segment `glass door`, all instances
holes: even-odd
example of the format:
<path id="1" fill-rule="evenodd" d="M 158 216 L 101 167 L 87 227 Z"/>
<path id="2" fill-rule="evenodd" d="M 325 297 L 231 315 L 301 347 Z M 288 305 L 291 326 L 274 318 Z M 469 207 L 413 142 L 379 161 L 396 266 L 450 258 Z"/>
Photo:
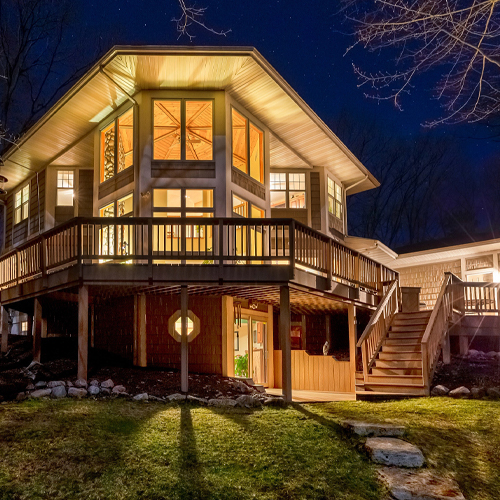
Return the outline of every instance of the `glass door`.
<path id="1" fill-rule="evenodd" d="M 255 319 L 252 319 L 252 359 L 251 361 L 252 377 L 255 383 L 264 385 L 267 384 L 267 322 Z"/>

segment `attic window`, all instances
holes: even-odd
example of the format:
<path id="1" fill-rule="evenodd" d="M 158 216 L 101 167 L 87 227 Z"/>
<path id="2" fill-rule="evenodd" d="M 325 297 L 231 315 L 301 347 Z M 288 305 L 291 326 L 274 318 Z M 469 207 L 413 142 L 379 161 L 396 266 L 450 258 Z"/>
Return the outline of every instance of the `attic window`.
<path id="1" fill-rule="evenodd" d="M 112 122 L 101 131 L 101 168 L 100 180 L 103 182 L 133 165 L 133 120 L 134 122 L 133 107 Z M 118 137 L 118 142 L 115 138 Z"/>

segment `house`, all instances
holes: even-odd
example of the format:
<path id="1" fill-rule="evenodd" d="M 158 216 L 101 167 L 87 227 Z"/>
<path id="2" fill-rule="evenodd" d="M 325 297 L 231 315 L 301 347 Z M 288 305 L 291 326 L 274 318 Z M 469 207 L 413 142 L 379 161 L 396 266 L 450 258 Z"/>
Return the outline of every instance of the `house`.
<path id="1" fill-rule="evenodd" d="M 253 48 L 146 47 L 115 47 L 100 60 L 3 157 L 2 174 L 8 179 L 5 203 L 4 247 L 0 260 L 2 351 L 7 350 L 8 313 L 22 317 L 22 330 L 32 335 L 34 358 L 40 360 L 50 351 L 50 337 L 70 337 L 78 344 L 78 377 L 87 377 L 89 347 L 119 355 L 142 367 L 167 367 L 181 370 L 182 390 L 188 390 L 188 371 L 247 377 L 268 388 L 277 387 L 290 400 L 292 388 L 355 393 L 357 346 L 357 317 L 366 324 L 373 312 L 391 305 L 386 321 L 398 311 L 398 273 L 346 245 L 346 196 L 377 187 L 378 182 L 264 58 Z M 327 340 L 326 354 L 344 351 L 343 357 L 322 354 Z"/>

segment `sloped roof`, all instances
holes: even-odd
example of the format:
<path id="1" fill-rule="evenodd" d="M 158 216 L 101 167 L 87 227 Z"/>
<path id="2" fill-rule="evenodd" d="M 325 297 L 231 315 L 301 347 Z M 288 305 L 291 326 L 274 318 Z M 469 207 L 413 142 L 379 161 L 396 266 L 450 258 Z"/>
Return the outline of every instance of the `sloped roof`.
<path id="1" fill-rule="evenodd" d="M 375 178 L 260 54 L 255 48 L 239 47 L 116 46 L 112 49 L 87 72 L 20 140 L 18 146 L 10 148 L 4 156 L 5 166 L 3 172 L 9 180 L 9 189 L 26 179 L 34 171 L 40 170 L 49 164 L 68 165 L 93 165 L 92 131 L 99 122 L 128 99 L 142 90 L 153 89 L 224 90 L 271 129 L 271 167 L 302 167 L 322 166 L 328 168 L 346 187 L 357 183 L 349 195 L 376 187 L 380 184 Z M 106 75 L 110 76 L 123 90 L 111 81 Z"/>

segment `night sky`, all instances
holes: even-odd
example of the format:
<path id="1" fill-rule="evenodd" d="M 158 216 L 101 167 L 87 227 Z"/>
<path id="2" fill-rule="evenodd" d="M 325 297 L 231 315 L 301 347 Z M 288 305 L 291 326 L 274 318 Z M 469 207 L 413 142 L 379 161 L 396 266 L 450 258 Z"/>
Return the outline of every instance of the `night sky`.
<path id="1" fill-rule="evenodd" d="M 179 39 L 172 18 L 179 15 L 177 0 L 109 0 L 105 2 L 81 2 L 83 14 L 82 27 L 89 36 L 99 36 L 102 49 L 106 50 L 115 44 L 216 45 L 247 45 L 256 47 L 298 93 L 327 124 L 332 124 L 342 109 L 347 109 L 360 119 L 373 120 L 387 133 L 410 138 L 422 131 L 422 122 L 441 116 L 441 109 L 428 90 L 433 84 L 432 79 L 424 77 L 417 82 L 421 85 L 402 101 L 404 111 L 399 111 L 391 101 L 380 102 L 364 97 L 365 88 L 358 88 L 358 81 L 352 68 L 353 63 L 367 69 L 382 68 L 392 69 L 387 53 L 372 54 L 359 47 L 345 55 L 346 48 L 355 40 L 348 35 L 349 26 L 343 23 L 343 17 L 337 13 L 338 2 L 321 0 L 268 0 L 264 2 L 253 0 L 201 0 L 197 5 L 207 8 L 205 19 L 207 25 L 218 30 L 232 30 L 227 36 L 217 36 L 194 26 L 191 32 L 197 36 L 192 42 L 186 36 Z M 431 133 L 456 137 L 473 168 L 479 168 L 482 163 L 498 152 L 499 144 L 494 141 L 476 138 L 487 134 L 487 130 L 466 124 L 459 126 L 440 126 Z"/>

